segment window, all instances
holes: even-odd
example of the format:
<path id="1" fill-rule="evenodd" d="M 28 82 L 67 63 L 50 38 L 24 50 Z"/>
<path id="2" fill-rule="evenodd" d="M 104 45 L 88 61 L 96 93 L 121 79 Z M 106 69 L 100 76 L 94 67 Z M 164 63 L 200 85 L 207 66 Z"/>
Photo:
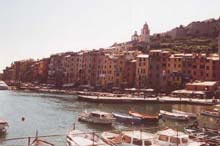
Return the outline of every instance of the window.
<path id="1" fill-rule="evenodd" d="M 182 138 L 182 143 L 188 143 L 188 139 L 186 138 Z"/>
<path id="2" fill-rule="evenodd" d="M 196 77 L 196 72 L 194 70 L 194 74 Z"/>
<path id="3" fill-rule="evenodd" d="M 168 136 L 164 135 L 160 135 L 159 138 L 160 141 L 168 141 Z"/>
<path id="4" fill-rule="evenodd" d="M 170 137 L 170 141 L 171 143 L 180 144 L 180 139 L 175 137 Z"/>

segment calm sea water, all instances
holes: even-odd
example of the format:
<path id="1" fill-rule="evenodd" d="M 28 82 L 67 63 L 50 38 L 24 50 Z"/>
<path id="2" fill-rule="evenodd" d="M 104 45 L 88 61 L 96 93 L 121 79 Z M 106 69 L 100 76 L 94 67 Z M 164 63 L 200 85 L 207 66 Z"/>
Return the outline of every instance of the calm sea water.
<path id="1" fill-rule="evenodd" d="M 2 135 L 0 138 L 1 140 L 0 145 L 28 145 L 28 139 L 18 140 L 7 140 L 13 138 L 35 136 L 37 130 L 39 135 L 52 135 L 57 134 L 62 136 L 53 137 L 47 138 L 43 138 L 48 141 L 57 145 L 64 146 L 65 144 L 65 136 L 73 127 L 73 123 L 76 123 L 76 128 L 85 131 L 101 131 L 114 129 L 125 128 L 142 128 L 160 126 L 168 126 L 172 128 L 177 128 L 181 130 L 187 123 L 180 123 L 168 120 L 164 121 L 160 120 L 159 124 L 143 125 L 138 126 L 126 125 L 121 124 L 117 123 L 112 127 L 106 127 L 83 123 L 78 122 L 77 118 L 79 113 L 85 109 L 89 111 L 94 110 L 100 110 L 108 112 L 120 112 L 127 113 L 128 110 L 132 108 L 133 109 L 140 112 L 153 114 L 158 113 L 160 109 L 165 110 L 171 111 L 173 109 L 177 109 L 190 112 L 198 113 L 206 109 L 210 109 L 213 107 L 206 106 L 184 105 L 158 104 L 99 104 L 83 102 L 77 101 L 77 96 L 47 94 L 33 93 L 20 92 L 12 91 L 0 91 L 0 118 L 7 120 L 9 124 L 9 127 L 6 135 Z M 219 126 L 215 119 L 199 116 L 200 125 L 208 126 L 213 128 Z M 21 120 L 22 117 L 26 117 L 24 121 Z"/>

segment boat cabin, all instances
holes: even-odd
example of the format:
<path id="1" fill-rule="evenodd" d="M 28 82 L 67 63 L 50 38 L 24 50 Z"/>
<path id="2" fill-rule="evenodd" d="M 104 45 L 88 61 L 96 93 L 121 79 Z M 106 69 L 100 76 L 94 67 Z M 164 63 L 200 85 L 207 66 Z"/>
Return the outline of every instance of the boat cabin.
<path id="1" fill-rule="evenodd" d="M 154 136 L 153 134 L 144 132 L 142 131 L 125 131 L 127 132 L 122 132 L 123 136 L 123 140 L 127 143 L 139 146 L 149 146 L 153 144 Z"/>
<path id="2" fill-rule="evenodd" d="M 112 114 L 110 113 L 98 111 L 94 111 L 89 114 L 93 117 L 105 118 L 108 117 L 112 117 Z"/>
<path id="3" fill-rule="evenodd" d="M 168 146 L 177 146 L 175 145 L 182 146 L 187 146 L 189 141 L 189 136 L 186 134 L 182 132 L 171 130 L 173 129 L 166 129 L 168 130 L 159 131 L 158 134 L 158 141 L 159 145 Z"/>

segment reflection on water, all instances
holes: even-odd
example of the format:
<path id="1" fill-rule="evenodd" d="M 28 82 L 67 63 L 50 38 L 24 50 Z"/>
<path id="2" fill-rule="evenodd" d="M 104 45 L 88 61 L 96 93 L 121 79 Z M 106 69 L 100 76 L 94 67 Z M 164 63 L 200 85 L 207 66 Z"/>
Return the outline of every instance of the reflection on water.
<path id="1" fill-rule="evenodd" d="M 108 112 L 118 112 L 127 113 L 131 109 L 139 112 L 153 114 L 158 114 L 159 110 L 163 110 L 172 111 L 172 109 L 182 110 L 188 112 L 199 113 L 206 109 L 210 109 L 213 107 L 206 106 L 184 105 L 160 104 L 102 104 L 82 102 L 77 101 L 77 97 L 72 95 L 59 95 L 36 93 L 29 93 L 9 91 L 0 91 L 0 117 L 8 121 L 9 125 L 8 133 L 0 138 L 1 139 L 10 139 L 8 138 L 35 136 L 37 129 L 40 135 L 62 134 L 63 136 L 51 138 L 50 137 L 48 141 L 58 145 L 65 145 L 65 136 L 73 127 L 73 123 L 76 123 L 76 127 L 81 130 L 99 131 L 119 129 L 130 128 L 142 128 L 162 126 L 166 126 L 177 129 L 182 130 L 184 126 L 189 123 L 183 122 L 179 122 L 168 120 L 159 120 L 159 123 L 152 124 L 146 124 L 137 126 L 133 125 L 126 125 L 119 123 L 115 123 L 112 127 L 108 127 L 80 122 L 78 122 L 77 118 L 80 112 L 84 110 L 92 111 L 93 110 L 100 110 Z M 219 122 L 212 118 L 208 118 L 203 116 L 199 116 L 200 124 L 205 126 L 214 127 L 219 126 L 218 124 Z M 27 140 L 19 140 L 15 141 L 7 141 L 0 144 L 5 145 L 27 145 Z M 23 117 L 25 117 L 25 121 L 20 120 Z"/>

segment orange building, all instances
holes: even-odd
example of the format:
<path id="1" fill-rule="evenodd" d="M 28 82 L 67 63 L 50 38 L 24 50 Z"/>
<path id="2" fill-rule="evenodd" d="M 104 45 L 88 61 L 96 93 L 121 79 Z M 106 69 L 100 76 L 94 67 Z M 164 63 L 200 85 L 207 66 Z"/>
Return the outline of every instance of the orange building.
<path id="1" fill-rule="evenodd" d="M 135 76 L 136 86 L 138 88 L 143 88 L 147 87 L 149 78 L 149 55 L 147 54 L 141 54 L 137 56 L 136 63 L 136 78 Z"/>
<path id="2" fill-rule="evenodd" d="M 217 82 L 215 81 L 205 81 L 203 82 L 198 82 L 188 83 L 186 84 L 186 88 L 187 90 L 198 91 L 209 91 L 213 92 L 213 91 L 217 90 Z"/>

